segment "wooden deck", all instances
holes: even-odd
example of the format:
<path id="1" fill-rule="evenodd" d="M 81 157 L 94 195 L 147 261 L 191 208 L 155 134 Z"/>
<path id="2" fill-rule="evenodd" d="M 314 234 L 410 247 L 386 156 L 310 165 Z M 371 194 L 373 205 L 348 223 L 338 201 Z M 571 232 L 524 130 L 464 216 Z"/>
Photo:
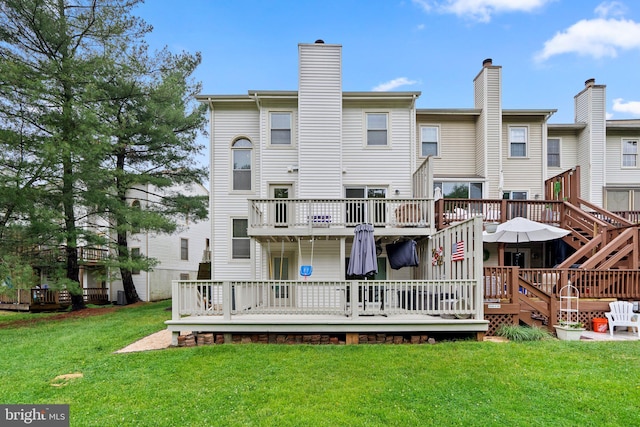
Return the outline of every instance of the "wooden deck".
<path id="1" fill-rule="evenodd" d="M 16 290 L 14 295 L 6 295 L 0 296 L 0 310 L 41 312 L 42 311 L 56 311 L 68 309 L 71 304 L 71 296 L 69 292 L 65 290 L 57 290 L 36 288 L 32 288 L 28 290 L 20 289 Z M 83 296 L 86 304 L 94 304 L 98 305 L 107 304 L 110 302 L 107 288 L 83 288 Z"/>

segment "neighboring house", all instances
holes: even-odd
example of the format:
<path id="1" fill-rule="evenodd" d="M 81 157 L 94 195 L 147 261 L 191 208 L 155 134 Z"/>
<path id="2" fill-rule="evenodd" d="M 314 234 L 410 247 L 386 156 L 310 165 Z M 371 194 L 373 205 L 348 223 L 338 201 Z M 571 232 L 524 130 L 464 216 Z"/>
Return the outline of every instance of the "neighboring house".
<path id="1" fill-rule="evenodd" d="M 171 298 L 171 284 L 173 280 L 196 280 L 199 265 L 208 255 L 211 229 L 209 219 L 196 222 L 190 220 L 178 222 L 178 228 L 174 234 L 150 233 L 137 233 L 130 236 L 128 242 L 130 252 L 134 255 L 139 254 L 154 258 L 159 262 L 150 272 L 138 271 L 133 272 L 134 283 L 139 297 L 144 301 L 154 301 Z M 133 205 L 144 209 L 151 204 L 161 202 L 157 188 L 146 187 L 129 191 L 128 197 Z M 180 190 L 184 195 L 201 196 L 207 196 L 208 192 L 206 188 L 198 183 L 190 186 L 184 186 Z M 116 301 L 117 291 L 123 290 L 121 280 L 117 279 L 110 283 L 110 295 L 112 301 Z M 112 271 L 113 277 L 119 277 L 119 271 Z"/>

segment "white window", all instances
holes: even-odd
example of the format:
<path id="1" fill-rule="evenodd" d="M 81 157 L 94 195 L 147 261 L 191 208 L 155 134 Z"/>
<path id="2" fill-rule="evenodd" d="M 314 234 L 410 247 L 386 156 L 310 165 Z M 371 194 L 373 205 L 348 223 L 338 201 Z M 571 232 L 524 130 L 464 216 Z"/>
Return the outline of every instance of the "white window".
<path id="1" fill-rule="evenodd" d="M 291 145 L 292 141 L 291 137 L 292 133 L 292 112 L 270 112 L 270 127 L 271 137 L 270 141 L 271 145 L 277 145 L 282 146 Z"/>
<path id="2" fill-rule="evenodd" d="M 189 258 L 189 254 L 188 239 L 184 238 L 180 238 L 180 259 L 183 260 L 188 260 Z"/>
<path id="3" fill-rule="evenodd" d="M 386 221 L 386 203 L 382 200 L 369 203 L 365 203 L 362 199 L 386 199 L 387 193 L 387 188 L 371 187 L 353 187 L 345 189 L 345 197 L 348 199 L 361 199 L 356 201 L 347 201 L 346 214 L 348 223 L 357 224 L 367 222 L 377 224 L 384 224 Z M 370 211 L 371 207 L 374 211 Z"/>
<path id="4" fill-rule="evenodd" d="M 388 117 L 387 113 L 366 113 L 367 144 L 369 146 L 384 146 L 388 145 Z"/>
<path id="5" fill-rule="evenodd" d="M 561 167 L 560 160 L 560 139 L 556 138 L 549 138 L 547 141 L 547 167 Z"/>
<path id="6" fill-rule="evenodd" d="M 438 126 L 421 126 L 421 156 L 425 157 L 430 156 L 438 156 L 438 132 Z"/>
<path id="7" fill-rule="evenodd" d="M 233 190 L 243 190 L 250 191 L 252 187 L 252 143 L 248 140 L 243 138 L 235 141 L 232 145 L 232 153 L 233 169 L 232 186 Z"/>
<path id="8" fill-rule="evenodd" d="M 250 259 L 250 239 L 248 236 L 248 219 L 236 218 L 232 220 L 232 259 Z"/>
<path id="9" fill-rule="evenodd" d="M 527 127 L 509 127 L 510 157 L 527 157 Z"/>
<path id="10" fill-rule="evenodd" d="M 452 198 L 475 199 L 482 199 L 483 189 L 483 182 L 446 182 L 434 182 L 434 190 L 439 188 L 442 198 Z"/>
<path id="11" fill-rule="evenodd" d="M 622 167 L 637 167 L 637 160 L 638 150 L 637 152 L 638 144 L 638 140 L 622 140 Z"/>
<path id="12" fill-rule="evenodd" d="M 636 189 L 606 189 L 606 209 L 613 212 L 637 211 L 640 210 L 640 190 Z"/>

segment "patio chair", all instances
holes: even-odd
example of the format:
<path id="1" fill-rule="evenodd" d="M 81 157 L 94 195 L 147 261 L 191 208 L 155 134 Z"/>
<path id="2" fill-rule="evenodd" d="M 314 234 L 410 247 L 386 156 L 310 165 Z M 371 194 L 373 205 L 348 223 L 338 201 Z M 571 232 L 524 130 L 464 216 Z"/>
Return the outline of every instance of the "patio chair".
<path id="1" fill-rule="evenodd" d="M 640 336 L 640 314 L 633 312 L 633 303 L 625 301 L 615 301 L 608 303 L 612 312 L 605 313 L 608 320 L 610 335 L 613 336 L 615 326 L 631 327 L 633 332 L 634 332 Z"/>

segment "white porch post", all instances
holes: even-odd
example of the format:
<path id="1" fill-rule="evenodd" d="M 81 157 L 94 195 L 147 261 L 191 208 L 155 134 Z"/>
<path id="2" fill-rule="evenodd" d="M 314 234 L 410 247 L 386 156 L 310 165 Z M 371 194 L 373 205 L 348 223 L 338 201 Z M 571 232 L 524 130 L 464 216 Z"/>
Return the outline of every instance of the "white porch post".
<path id="1" fill-rule="evenodd" d="M 181 299 L 180 288 L 179 282 L 173 279 L 172 284 L 172 320 L 178 320 L 180 317 L 180 303 Z M 179 331 L 171 331 L 171 346 L 178 346 L 178 341 Z"/>
<path id="2" fill-rule="evenodd" d="M 231 303 L 232 303 L 232 299 L 231 295 L 232 291 L 231 283 L 228 281 L 223 281 L 223 290 L 222 294 L 223 300 L 223 317 L 226 321 L 231 319 L 231 312 L 232 308 Z"/>
<path id="3" fill-rule="evenodd" d="M 483 266 L 482 252 L 483 248 L 482 237 L 483 229 L 483 225 L 481 217 L 475 216 L 473 224 L 473 234 L 475 238 L 475 245 L 480 245 L 474 248 L 474 276 L 476 280 L 476 290 L 475 294 L 476 308 L 476 319 L 484 319 L 484 289 Z"/>

